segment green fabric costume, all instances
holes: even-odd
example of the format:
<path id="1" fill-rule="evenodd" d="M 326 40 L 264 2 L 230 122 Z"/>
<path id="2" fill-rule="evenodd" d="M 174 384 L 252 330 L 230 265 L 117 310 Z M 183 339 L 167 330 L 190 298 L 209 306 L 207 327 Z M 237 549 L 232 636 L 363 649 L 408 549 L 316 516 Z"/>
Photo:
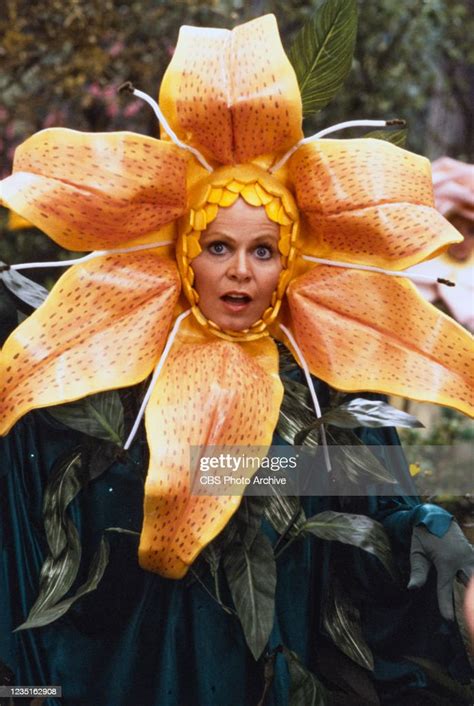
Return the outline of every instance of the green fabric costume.
<path id="1" fill-rule="evenodd" d="M 238 619 L 224 611 L 197 581 L 164 579 L 138 567 L 136 537 L 110 533 L 111 558 L 97 590 L 79 600 L 61 619 L 40 629 L 12 632 L 25 619 L 38 594 L 38 578 L 46 547 L 42 516 L 42 494 L 55 460 L 82 442 L 84 436 L 56 422 L 44 411 L 27 414 L 0 443 L 1 552 L 0 595 L 0 660 L 13 670 L 15 685 L 62 685 L 64 698 L 46 700 L 46 706 L 257 706 L 263 694 L 265 654 L 257 663 L 249 651 Z M 322 605 L 336 574 L 360 612 L 363 633 L 375 658 L 374 681 L 381 704 L 391 706 L 425 703 L 427 680 L 422 670 L 403 655 L 430 656 L 461 680 L 469 674 L 458 632 L 439 615 L 432 579 L 424 589 L 410 592 L 394 583 L 376 557 L 346 545 L 310 538 L 296 542 L 279 559 L 275 619 L 266 654 L 283 644 L 296 653 L 309 670 L 327 677 L 327 663 L 343 670 L 344 656 L 336 650 L 322 625 Z M 72 507 L 72 518 L 79 530 L 84 554 L 83 566 L 87 567 L 106 527 L 118 527 L 139 531 L 141 523 L 146 444 L 138 439 L 127 457 L 115 462 L 106 472 L 83 489 Z M 419 504 L 413 497 L 376 497 L 351 499 L 341 510 L 365 514 L 382 522 L 390 535 L 403 578 L 408 582 L 408 558 L 412 525 L 422 522 L 439 537 L 448 529 L 452 516 L 436 506 Z M 264 701 L 265 706 L 288 706 L 290 683 L 286 661 L 277 648 L 273 681 Z M 374 451 L 383 459 L 383 446 L 399 444 L 393 429 L 363 429 L 358 434 L 365 443 L 379 445 Z M 341 511 L 339 498 L 305 497 L 301 502 L 308 517 L 327 509 Z M 397 466 L 390 469 L 405 489 L 411 482 L 401 448 Z M 323 406 L 328 402 L 328 387 L 316 380 L 318 395 Z M 273 544 L 279 537 L 265 520 L 262 528 Z M 222 576 L 223 602 L 231 606 L 231 598 Z M 202 577 L 212 591 L 209 572 Z M 348 698 L 340 703 L 365 703 Z M 286 443 L 275 434 L 274 444 Z M 84 569 L 75 586 L 86 578 Z"/>

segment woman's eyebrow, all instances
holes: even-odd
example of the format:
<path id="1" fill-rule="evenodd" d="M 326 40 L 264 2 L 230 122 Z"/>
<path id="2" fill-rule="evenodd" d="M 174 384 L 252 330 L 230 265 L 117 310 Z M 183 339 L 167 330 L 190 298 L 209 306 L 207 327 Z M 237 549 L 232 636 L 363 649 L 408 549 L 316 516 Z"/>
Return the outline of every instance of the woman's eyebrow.
<path id="1" fill-rule="evenodd" d="M 229 241 L 233 244 L 239 242 L 239 239 L 232 236 L 224 231 L 215 230 L 215 231 L 202 233 L 201 239 L 206 241 L 210 239 L 220 238 L 225 239 Z M 267 233 L 262 233 L 252 238 L 252 242 L 258 242 L 270 239 L 278 242 L 280 236 L 270 231 Z"/>

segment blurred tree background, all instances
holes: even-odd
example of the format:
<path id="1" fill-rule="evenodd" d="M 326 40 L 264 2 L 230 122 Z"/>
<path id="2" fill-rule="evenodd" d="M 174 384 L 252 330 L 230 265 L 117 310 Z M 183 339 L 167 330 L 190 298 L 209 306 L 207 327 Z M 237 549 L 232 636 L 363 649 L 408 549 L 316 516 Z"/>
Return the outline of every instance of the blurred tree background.
<path id="1" fill-rule="evenodd" d="M 117 86 L 129 79 L 139 88 L 156 97 L 160 81 L 173 52 L 180 24 L 230 27 L 267 12 L 276 14 L 284 45 L 288 50 L 297 31 L 312 14 L 317 3 L 294 0 L 215 0 L 210 2 L 147 0 L 49 0 L 45 3 L 31 3 L 26 0 L 2 0 L 3 10 L 0 17 L 0 56 L 3 68 L 0 78 L 0 177 L 9 174 L 15 146 L 37 130 L 54 125 L 89 131 L 126 129 L 152 135 L 158 132 L 155 117 L 146 104 L 117 94 Z M 408 147 L 433 159 L 443 154 L 472 161 L 474 153 L 473 117 L 469 109 L 474 93 L 473 49 L 474 16 L 472 0 L 359 0 L 359 31 L 351 75 L 335 101 L 305 124 L 306 134 L 344 119 L 404 117 L 409 125 Z M 8 232 L 5 210 L 1 210 L 0 257 L 10 263 L 62 256 L 57 247 L 35 230 Z M 42 270 L 31 272 L 31 276 L 47 283 L 51 275 Z"/>

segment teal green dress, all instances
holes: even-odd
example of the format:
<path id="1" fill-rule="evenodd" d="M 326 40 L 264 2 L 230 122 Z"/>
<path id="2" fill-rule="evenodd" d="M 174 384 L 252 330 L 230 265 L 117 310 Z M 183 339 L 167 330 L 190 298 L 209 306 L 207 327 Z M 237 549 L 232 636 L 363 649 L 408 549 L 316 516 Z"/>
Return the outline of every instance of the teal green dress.
<path id="1" fill-rule="evenodd" d="M 284 706 L 290 704 L 290 680 L 286 661 L 280 650 L 282 644 L 296 653 L 304 666 L 327 681 L 327 664 L 334 666 L 334 646 L 322 623 L 321 607 L 333 581 L 335 568 L 361 617 L 362 632 L 374 655 L 373 681 L 380 703 L 389 706 L 421 704 L 427 687 L 432 688 L 422 670 L 405 656 L 431 657 L 458 679 L 466 678 L 468 669 L 457 630 L 439 617 L 432 575 L 426 588 L 410 592 L 394 583 L 376 558 L 357 549 L 312 537 L 296 542 L 277 561 L 278 580 L 274 624 L 265 654 L 257 662 L 249 652 L 239 620 L 222 609 L 199 581 L 166 579 L 141 569 L 137 562 L 137 538 L 131 534 L 109 533 L 111 547 L 110 560 L 97 590 L 78 600 L 65 615 L 45 627 L 13 632 L 25 619 L 38 594 L 38 576 L 47 551 L 42 515 L 43 492 L 56 459 L 82 442 L 84 436 L 53 420 L 45 410 L 27 414 L 0 443 L 0 550 L 0 662 L 13 673 L 14 685 L 61 685 L 64 697 L 45 701 L 46 706 Z M 141 526 L 146 450 L 145 440 L 139 437 L 126 457 L 116 460 L 105 473 L 87 485 L 72 504 L 71 515 L 81 537 L 84 567 L 72 590 L 81 584 L 105 528 L 118 527 L 139 532 Z M 401 495 L 396 497 L 353 498 L 341 509 L 366 514 L 382 522 L 390 536 L 404 580 L 408 578 L 408 555 L 412 525 L 423 522 L 440 537 L 448 527 L 452 517 L 441 509 Z M 383 461 L 383 446 L 399 444 L 393 429 L 357 430 L 365 442 L 377 445 Z M 301 501 L 308 517 L 327 509 L 341 510 L 339 498 L 305 497 Z M 391 470 L 405 488 L 411 483 L 401 448 L 396 462 L 390 457 Z M 265 673 L 269 655 L 274 655 L 273 678 L 265 691 Z M 274 544 L 279 536 L 264 519 L 262 529 Z M 233 602 L 222 575 L 222 601 L 231 606 Z M 316 380 L 322 406 L 329 392 L 326 385 Z M 200 579 L 213 592 L 209 571 Z M 275 434 L 274 444 L 286 443 Z M 343 704 L 364 703 L 347 699 Z"/>

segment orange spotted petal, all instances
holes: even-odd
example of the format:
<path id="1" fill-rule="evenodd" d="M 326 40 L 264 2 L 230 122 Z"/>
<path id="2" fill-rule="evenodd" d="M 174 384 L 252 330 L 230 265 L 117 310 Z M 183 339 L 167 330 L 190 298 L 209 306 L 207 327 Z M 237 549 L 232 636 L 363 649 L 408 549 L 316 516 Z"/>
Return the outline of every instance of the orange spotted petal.
<path id="1" fill-rule="evenodd" d="M 472 337 L 465 329 L 424 300 L 409 280 L 376 273 L 336 268 L 319 265 L 297 279 L 290 285 L 288 294 L 293 332 L 312 373 L 339 389 L 350 391 L 366 390 L 398 395 L 423 401 L 433 402 L 458 409 L 467 414 L 474 414 L 473 399 L 473 352 Z"/>
<path id="2" fill-rule="evenodd" d="M 155 253 L 137 252 L 102 256 L 70 268 L 58 281 L 45 302 L 10 335 L 2 349 L 0 363 L 0 434 L 5 434 L 20 417 L 30 410 L 73 400 L 104 390 L 132 385 L 146 378 L 153 368 L 166 340 L 180 287 L 177 269 L 173 263 Z"/>
<path id="3" fill-rule="evenodd" d="M 444 250 L 452 243 L 462 241 L 462 236 L 435 210 L 429 160 L 381 140 L 367 138 L 351 140 L 323 139 L 301 146 L 291 159 L 289 165 L 290 177 L 294 183 L 298 204 L 305 216 L 302 245 L 303 252 L 309 255 L 393 269 L 405 269 Z"/>
<path id="4" fill-rule="evenodd" d="M 18 147 L 15 153 L 12 175 L 0 183 L 0 198 L 3 204 L 25 218 L 65 248 L 76 251 L 98 250 L 123 246 L 135 242 L 148 242 L 144 236 L 182 215 L 186 208 L 186 175 L 188 155 L 173 144 L 130 132 L 102 133 L 85 133 L 62 128 L 51 128 L 35 134 Z"/>
<path id="5" fill-rule="evenodd" d="M 171 126 L 181 139 L 201 150 L 207 157 L 223 164 L 244 163 L 266 153 L 287 150 L 302 137 L 302 105 L 295 73 L 283 49 L 274 15 L 266 15 L 229 31 L 185 26 L 181 28 L 175 53 L 163 79 L 160 94 L 160 105 Z"/>
<path id="6" fill-rule="evenodd" d="M 190 495 L 190 446 L 269 446 L 277 422 L 282 396 L 282 387 L 278 375 L 278 353 L 274 342 L 269 337 L 243 345 L 197 334 L 194 341 L 189 335 L 177 339 L 153 393 L 146 412 L 146 425 L 151 455 L 145 489 L 144 520 L 139 552 L 140 565 L 144 568 L 170 578 L 182 577 L 201 550 L 223 529 L 240 504 L 241 495 Z M 245 486 L 239 486 L 242 493 Z"/>

